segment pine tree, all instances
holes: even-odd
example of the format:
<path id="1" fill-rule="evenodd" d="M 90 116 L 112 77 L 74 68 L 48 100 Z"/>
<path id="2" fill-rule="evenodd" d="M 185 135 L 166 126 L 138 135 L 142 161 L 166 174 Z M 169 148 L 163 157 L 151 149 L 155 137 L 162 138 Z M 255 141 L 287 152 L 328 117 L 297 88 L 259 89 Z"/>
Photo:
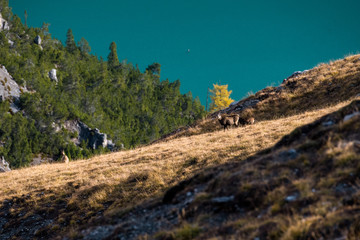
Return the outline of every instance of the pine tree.
<path id="1" fill-rule="evenodd" d="M 154 63 L 150 65 L 145 69 L 148 71 L 153 74 L 160 75 L 161 69 L 161 64 L 157 63 Z"/>
<path id="2" fill-rule="evenodd" d="M 24 24 L 26 28 L 27 26 L 27 19 L 28 15 L 26 9 L 24 13 L 25 20 L 25 24 Z"/>
<path id="3" fill-rule="evenodd" d="M 117 47 L 115 42 L 113 42 L 111 43 L 109 48 L 110 52 L 108 56 L 108 65 L 109 69 L 113 69 L 115 67 L 119 65 L 119 61 L 117 53 Z"/>
<path id="4" fill-rule="evenodd" d="M 74 38 L 74 36 L 71 29 L 68 29 L 66 36 L 66 49 L 70 52 L 74 52 L 76 49 L 76 44 Z"/>
<path id="5" fill-rule="evenodd" d="M 220 110 L 229 106 L 231 102 L 235 101 L 234 100 L 230 98 L 230 93 L 231 95 L 232 91 L 228 91 L 228 85 L 223 85 L 213 84 L 213 86 L 214 88 L 210 90 L 211 96 L 210 96 L 212 103 L 211 101 L 210 110 L 211 112 L 214 111 Z"/>
<path id="6" fill-rule="evenodd" d="M 85 38 L 81 38 L 81 39 L 78 43 L 78 45 L 80 49 L 81 53 L 85 54 L 83 55 L 88 55 L 90 53 L 91 49 L 91 48 L 88 42 Z"/>
<path id="7" fill-rule="evenodd" d="M 0 3 L 0 9 L 2 17 L 6 19 L 6 20 L 10 20 L 11 18 L 12 13 L 9 7 L 9 1 L 7 0 L 1 0 Z"/>

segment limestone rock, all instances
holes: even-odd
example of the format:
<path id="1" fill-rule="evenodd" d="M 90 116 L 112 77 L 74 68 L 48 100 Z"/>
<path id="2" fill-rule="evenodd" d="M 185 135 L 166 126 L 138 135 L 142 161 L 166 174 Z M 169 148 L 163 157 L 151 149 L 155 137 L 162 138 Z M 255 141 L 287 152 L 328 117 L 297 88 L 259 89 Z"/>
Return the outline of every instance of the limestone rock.
<path id="1" fill-rule="evenodd" d="M 285 82 L 290 79 L 293 78 L 298 77 L 298 76 L 303 74 L 307 72 L 309 72 L 309 70 L 306 70 L 302 71 L 297 71 L 295 72 L 291 75 L 285 79 L 284 80 L 283 82 Z"/>
<path id="2" fill-rule="evenodd" d="M 46 163 L 52 163 L 50 162 L 55 161 L 51 158 L 41 154 L 36 154 L 38 155 L 35 155 L 30 164 L 32 166 L 40 165 Z"/>
<path id="3" fill-rule="evenodd" d="M 12 47 L 14 46 L 14 42 L 8 39 L 8 44 L 9 42 L 11 48 Z"/>
<path id="4" fill-rule="evenodd" d="M 41 45 L 41 41 L 42 41 L 40 36 L 38 35 L 37 35 L 34 40 L 34 41 L 37 45 Z"/>
<path id="5" fill-rule="evenodd" d="M 10 75 L 4 65 L 0 69 L 0 101 L 3 101 L 7 99 L 10 100 L 11 104 L 11 110 L 14 114 L 15 113 L 20 110 L 19 109 L 18 104 L 20 96 L 20 88 L 17 83 L 13 80 L 12 76 Z"/>
<path id="6" fill-rule="evenodd" d="M 6 162 L 3 156 L 2 157 L 2 158 L 0 162 L 0 172 L 6 172 L 11 171 L 10 166 L 9 168 L 9 163 Z"/>
<path id="7" fill-rule="evenodd" d="M 87 125 L 80 121 L 76 120 L 68 120 L 70 121 L 65 121 L 65 122 L 62 127 L 69 131 L 74 133 L 76 132 L 77 133 L 77 137 L 73 139 L 72 140 L 74 144 L 79 146 L 83 141 L 87 142 L 89 147 L 93 148 L 91 149 L 96 149 L 100 147 L 107 148 L 111 150 L 115 150 L 115 145 L 112 141 L 107 139 L 107 134 L 103 133 L 102 134 L 98 128 L 92 129 L 87 126 Z M 61 130 L 61 126 L 60 128 L 53 124 L 54 129 L 57 130 Z"/>
<path id="8" fill-rule="evenodd" d="M 7 30 L 11 29 L 10 28 L 8 22 L 3 18 L 2 17 L 1 12 L 0 15 L 0 31 Z"/>
<path id="9" fill-rule="evenodd" d="M 49 72 L 49 78 L 57 83 L 58 81 L 56 71 L 56 69 L 51 69 Z"/>

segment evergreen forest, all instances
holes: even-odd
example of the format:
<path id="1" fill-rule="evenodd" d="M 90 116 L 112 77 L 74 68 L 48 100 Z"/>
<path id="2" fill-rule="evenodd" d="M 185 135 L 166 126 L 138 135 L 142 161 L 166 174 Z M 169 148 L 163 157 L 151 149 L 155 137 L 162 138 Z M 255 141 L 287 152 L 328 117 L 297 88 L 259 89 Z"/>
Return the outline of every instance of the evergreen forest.
<path id="1" fill-rule="evenodd" d="M 28 166 L 36 155 L 42 154 L 56 160 L 60 158 L 62 148 L 72 160 L 87 157 L 110 150 L 101 148 L 97 149 L 92 149 L 84 142 L 76 146 L 71 140 L 73 133 L 63 128 L 59 131 L 54 130 L 53 123 L 63 123 L 67 120 L 80 120 L 92 128 L 98 128 L 101 132 L 106 133 L 116 146 L 122 146 L 126 149 L 150 142 L 174 130 L 182 125 L 187 125 L 204 116 L 205 111 L 198 98 L 193 98 L 192 93 L 180 94 L 180 81 L 160 80 L 161 67 L 160 63 L 151 63 L 143 72 L 136 66 L 123 60 L 119 62 L 116 43 L 112 42 L 109 47 L 109 54 L 106 60 L 91 54 L 90 44 L 83 37 L 77 44 L 70 28 L 66 34 L 66 40 L 64 44 L 52 37 L 49 31 L 49 24 L 44 23 L 41 28 L 26 27 L 18 16 L 12 14 L 6 1 L 2 1 L 1 10 L 2 17 L 7 21 L 10 27 L 8 30 L 4 29 L 0 32 L 0 64 L 4 66 L 18 84 L 28 90 L 22 92 L 19 102 L 20 111 L 14 113 L 9 111 L 11 100 L 5 100 L 0 103 L 0 156 L 4 156 L 12 168 Z M 50 69 L 56 69 L 58 82 L 52 81 L 49 77 Z M 41 39 L 41 44 L 36 44 L 34 40 L 39 35 Z"/>

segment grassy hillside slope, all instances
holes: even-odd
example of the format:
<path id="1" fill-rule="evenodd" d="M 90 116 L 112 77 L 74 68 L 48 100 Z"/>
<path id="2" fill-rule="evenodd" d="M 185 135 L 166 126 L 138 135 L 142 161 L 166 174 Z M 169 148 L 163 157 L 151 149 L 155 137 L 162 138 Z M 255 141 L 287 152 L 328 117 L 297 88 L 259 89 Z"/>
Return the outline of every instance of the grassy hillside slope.
<path id="1" fill-rule="evenodd" d="M 257 121 L 274 119 L 301 113 L 307 111 L 319 109 L 336 104 L 343 101 L 346 101 L 360 94 L 360 55 L 351 55 L 342 59 L 320 64 L 312 69 L 301 72 L 295 73 L 284 80 L 280 86 L 274 87 L 268 87 L 256 93 L 221 111 L 225 113 L 237 113 L 244 117 L 253 116 Z M 220 126 L 216 124 L 217 120 L 215 117 L 218 112 L 215 112 L 203 120 L 199 120 L 191 126 L 184 127 L 173 132 L 163 137 L 162 140 L 167 140 L 182 136 L 186 136 L 219 130 Z"/>
<path id="2" fill-rule="evenodd" d="M 97 156 L 90 159 L 75 161 L 68 164 L 56 163 L 15 170 L 11 172 L 0 174 L 0 239 L 62 239 L 62 237 L 92 239 L 190 239 L 195 238 L 206 239 L 220 236 L 231 239 L 360 239 L 359 165 L 360 141 L 359 116 L 360 102 L 356 96 L 360 93 L 360 56 L 356 55 L 327 64 L 322 64 L 311 70 L 289 77 L 281 86 L 266 88 L 223 111 L 228 113 L 237 112 L 243 115 L 256 116 L 256 124 L 224 131 L 211 116 L 190 127 L 183 128 L 153 144 L 126 151 Z"/>
<path id="3" fill-rule="evenodd" d="M 207 169 L 229 163 L 239 162 L 256 153 L 272 146 L 285 135 L 290 133 L 294 128 L 311 122 L 325 114 L 332 112 L 348 103 L 344 102 L 338 105 L 285 118 L 258 122 L 257 124 L 235 129 L 228 131 L 218 131 L 195 136 L 178 138 L 171 141 L 157 143 L 132 150 L 124 151 L 95 157 L 91 159 L 72 162 L 68 165 L 62 164 L 49 164 L 16 170 L 0 175 L 1 188 L 0 197 L 0 238 L 15 236 L 26 239 L 34 236 L 38 238 L 48 238 L 68 233 L 75 238 L 79 233 L 77 227 L 92 224 L 114 223 L 134 206 L 142 201 L 151 197 L 161 196 L 166 189 L 196 174 L 207 174 Z M 161 229 L 154 228 L 150 231 L 156 231 Z"/>
<path id="4" fill-rule="evenodd" d="M 284 136 L 275 146 L 252 157 L 234 164 L 226 165 L 219 169 L 213 169 L 184 182 L 167 191 L 163 198 L 161 207 L 166 211 L 170 205 L 178 205 L 182 203 L 180 211 L 181 220 L 167 231 L 158 232 L 155 236 L 159 239 L 185 239 L 184 237 L 207 239 L 221 236 L 228 239 L 360 239 L 360 233 L 360 101 L 357 100 L 345 107 L 314 122 L 295 129 L 291 134 Z M 110 237 L 129 236 L 137 232 L 126 227 L 126 223 L 130 222 L 129 217 L 122 220 Z M 146 212 L 159 210 L 150 205 L 146 208 Z"/>

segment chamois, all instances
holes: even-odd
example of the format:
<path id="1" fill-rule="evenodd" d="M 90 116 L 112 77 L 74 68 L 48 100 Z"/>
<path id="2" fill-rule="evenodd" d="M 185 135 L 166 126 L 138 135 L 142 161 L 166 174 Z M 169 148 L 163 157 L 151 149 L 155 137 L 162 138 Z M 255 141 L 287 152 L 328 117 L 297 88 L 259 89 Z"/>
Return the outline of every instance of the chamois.
<path id="1" fill-rule="evenodd" d="M 246 119 L 246 123 L 250 125 L 254 124 L 255 123 L 255 119 L 253 117 L 249 117 L 251 118 Z"/>
<path id="2" fill-rule="evenodd" d="M 243 126 L 246 125 L 251 125 L 255 123 L 255 119 L 252 117 L 248 118 L 240 118 L 239 120 L 239 124 Z"/>
<path id="3" fill-rule="evenodd" d="M 69 163 L 69 159 L 66 155 L 63 149 L 62 151 L 62 155 L 61 162 L 63 162 L 67 164 Z"/>
<path id="4" fill-rule="evenodd" d="M 219 122 L 223 127 L 224 125 L 224 132 L 228 127 L 229 126 L 233 125 L 238 126 L 240 117 L 238 116 L 240 115 L 235 114 L 227 116 L 221 116 L 219 112 L 218 117 Z"/>

